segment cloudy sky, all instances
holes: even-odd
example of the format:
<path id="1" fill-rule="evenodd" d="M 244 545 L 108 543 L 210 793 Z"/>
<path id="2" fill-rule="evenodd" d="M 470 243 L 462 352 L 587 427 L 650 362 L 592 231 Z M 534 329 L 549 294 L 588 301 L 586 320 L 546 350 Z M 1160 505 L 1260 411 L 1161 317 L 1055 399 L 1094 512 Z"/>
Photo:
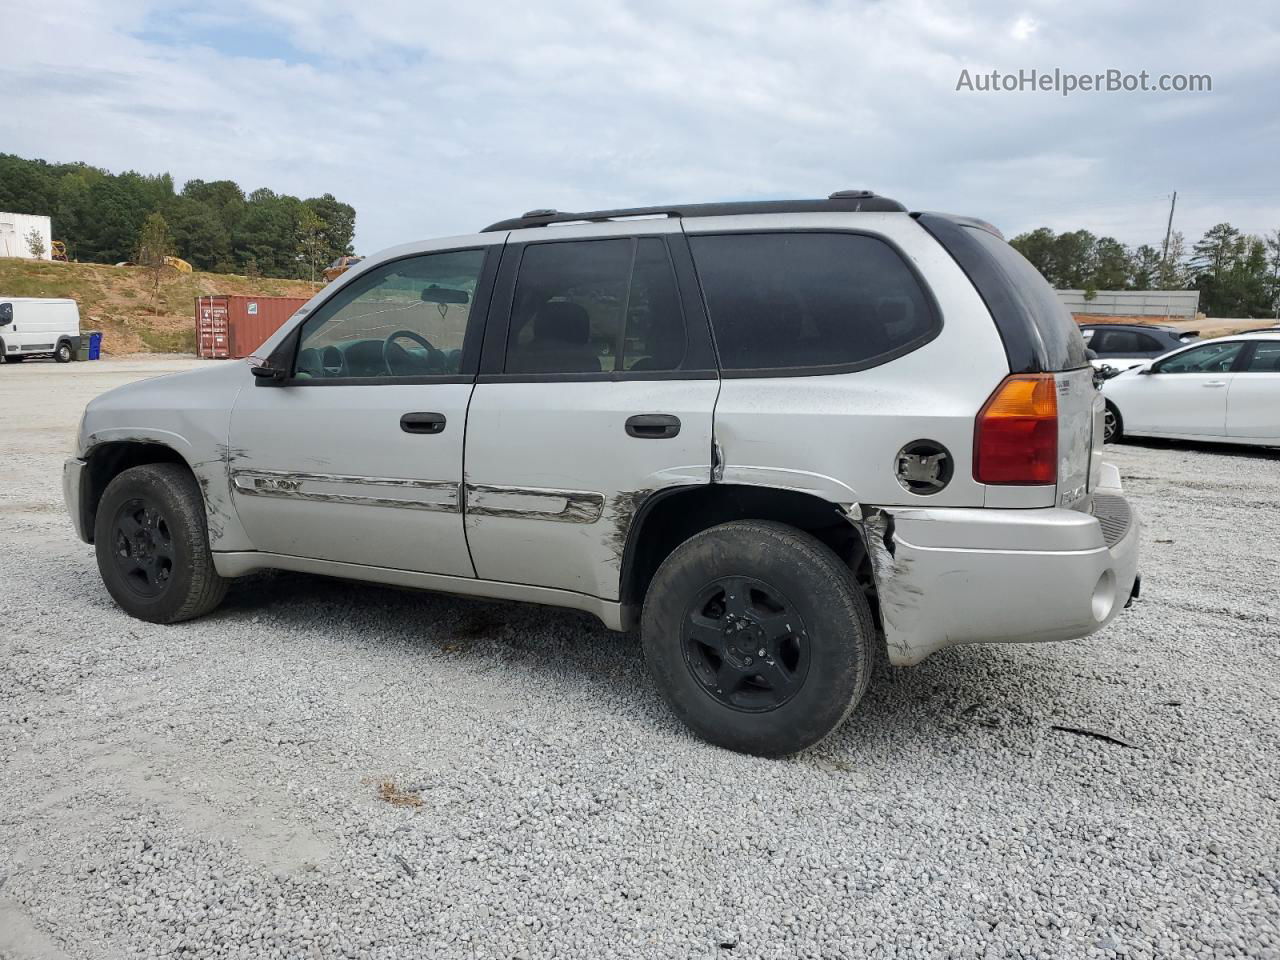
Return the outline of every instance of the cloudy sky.
<path id="1" fill-rule="evenodd" d="M 0 152 L 191 178 L 226 179 L 305 197 L 329 191 L 357 207 L 360 252 L 412 239 L 466 232 L 533 207 L 580 209 L 680 201 L 821 196 L 839 188 L 871 188 L 917 209 L 940 209 L 984 217 L 1011 234 L 1043 224 L 1059 229 L 1083 227 L 1133 243 L 1160 243 L 1172 189 L 1180 192 L 1175 224 L 1192 240 L 1221 219 L 1259 234 L 1280 228 L 1280 7 L 1273 3 L 1090 3 L 783 0 L 452 2 L 397 0 L 222 0 L 214 12 L 205 0 L 4 0 L 0 84 Z M 1210 74 L 1211 93 L 957 92 L 962 73 L 1040 71 Z"/>

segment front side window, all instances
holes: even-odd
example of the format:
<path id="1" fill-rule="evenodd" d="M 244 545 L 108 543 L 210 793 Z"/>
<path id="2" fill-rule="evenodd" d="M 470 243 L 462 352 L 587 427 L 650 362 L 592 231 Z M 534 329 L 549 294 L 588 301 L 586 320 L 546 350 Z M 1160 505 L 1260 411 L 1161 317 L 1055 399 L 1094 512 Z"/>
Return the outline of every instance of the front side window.
<path id="1" fill-rule="evenodd" d="M 1162 374 L 1171 373 L 1222 373 L 1230 371 L 1245 343 L 1241 341 L 1208 344 L 1187 350 L 1163 361 L 1154 368 L 1154 372 Z"/>
<path id="2" fill-rule="evenodd" d="M 460 371 L 463 345 L 485 252 L 480 249 L 436 253 L 401 259 L 369 270 L 341 289 L 303 324 L 293 376 L 298 381 L 339 379 L 406 378 L 457 375 Z"/>
<path id="3" fill-rule="evenodd" d="M 654 237 L 531 244 L 524 252 L 517 277 L 504 372 L 522 374 L 587 374 L 678 370 L 686 352 L 685 326 L 672 267 L 664 240 Z"/>
<path id="4" fill-rule="evenodd" d="M 838 233 L 700 234 L 689 238 L 712 325 L 722 368 L 731 371 L 744 371 L 854 365 L 870 366 L 911 350 L 932 338 L 940 328 L 939 319 L 919 281 L 892 246 L 872 236 Z"/>

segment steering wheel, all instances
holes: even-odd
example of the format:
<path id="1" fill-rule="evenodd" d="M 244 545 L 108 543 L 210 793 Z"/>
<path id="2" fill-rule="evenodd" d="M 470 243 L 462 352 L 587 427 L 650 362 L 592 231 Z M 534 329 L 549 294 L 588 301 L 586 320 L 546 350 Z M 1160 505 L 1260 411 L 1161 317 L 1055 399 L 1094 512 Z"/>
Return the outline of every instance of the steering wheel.
<path id="1" fill-rule="evenodd" d="M 437 349 L 423 336 L 413 331 L 402 329 L 396 331 L 386 338 L 383 347 L 383 362 L 389 376 L 398 376 L 391 366 L 391 347 L 393 342 L 402 338 L 412 340 L 424 348 L 427 352 L 429 362 L 433 368 L 437 365 L 436 357 L 444 355 Z M 403 354 L 403 348 L 399 348 Z"/>

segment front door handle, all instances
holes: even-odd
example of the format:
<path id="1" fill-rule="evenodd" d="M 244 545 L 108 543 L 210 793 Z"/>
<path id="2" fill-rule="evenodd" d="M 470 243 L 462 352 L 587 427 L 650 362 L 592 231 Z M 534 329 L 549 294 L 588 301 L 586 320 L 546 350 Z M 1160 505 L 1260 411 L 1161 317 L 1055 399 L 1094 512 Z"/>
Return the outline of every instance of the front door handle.
<path id="1" fill-rule="evenodd" d="M 643 439 L 654 439 L 673 438 L 679 434 L 681 423 L 677 416 L 664 414 L 633 415 L 627 419 L 625 424 L 626 432 L 631 437 Z"/>
<path id="2" fill-rule="evenodd" d="M 446 427 L 446 418 L 442 413 L 428 412 L 411 412 L 403 415 L 400 419 L 400 425 L 402 430 L 408 433 L 421 434 L 440 434 Z"/>
<path id="3" fill-rule="evenodd" d="M 1223 387 L 1227 386 L 1226 381 L 1208 381 L 1203 383 L 1203 386 L 1207 388 L 1214 388 Z"/>

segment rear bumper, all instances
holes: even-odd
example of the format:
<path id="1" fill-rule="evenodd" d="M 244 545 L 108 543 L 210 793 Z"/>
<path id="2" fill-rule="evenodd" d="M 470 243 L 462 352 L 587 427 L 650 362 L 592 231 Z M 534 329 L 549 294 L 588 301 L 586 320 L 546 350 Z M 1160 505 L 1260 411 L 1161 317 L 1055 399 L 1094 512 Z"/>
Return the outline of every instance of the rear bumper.
<path id="1" fill-rule="evenodd" d="M 1132 593 L 1138 570 L 1138 520 L 1121 494 L 1117 471 L 1104 466 L 1104 487 L 1094 491 L 1096 514 L 1064 509 L 872 509 L 864 521 L 872 553 L 889 658 L 897 666 L 917 663 L 938 650 L 958 644 L 982 642 L 1036 642 L 1082 638 L 1102 628 L 1124 608 Z"/>
<path id="2" fill-rule="evenodd" d="M 85 543 L 91 542 L 91 537 L 86 527 L 86 515 L 83 505 L 82 495 L 84 474 L 87 466 L 86 461 L 75 458 L 64 461 L 62 482 L 64 501 L 77 535 Z"/>

